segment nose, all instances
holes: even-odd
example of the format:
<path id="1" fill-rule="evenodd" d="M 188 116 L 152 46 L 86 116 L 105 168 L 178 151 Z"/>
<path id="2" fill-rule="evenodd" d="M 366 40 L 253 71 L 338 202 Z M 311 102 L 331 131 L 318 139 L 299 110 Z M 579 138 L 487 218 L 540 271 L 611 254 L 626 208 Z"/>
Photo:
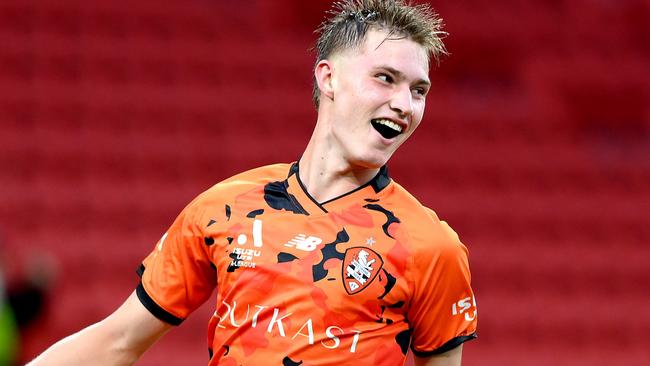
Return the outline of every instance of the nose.
<path id="1" fill-rule="evenodd" d="M 389 105 L 391 109 L 399 114 L 401 118 L 405 118 L 411 116 L 413 112 L 413 102 L 411 90 L 408 86 L 396 88 L 391 98 Z"/>

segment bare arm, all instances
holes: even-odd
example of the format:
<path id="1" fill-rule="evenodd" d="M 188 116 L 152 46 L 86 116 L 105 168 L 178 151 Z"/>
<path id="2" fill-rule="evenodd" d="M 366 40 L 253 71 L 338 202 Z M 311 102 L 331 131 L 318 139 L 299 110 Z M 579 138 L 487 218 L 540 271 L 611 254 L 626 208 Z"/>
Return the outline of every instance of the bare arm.
<path id="1" fill-rule="evenodd" d="M 57 365 L 131 365 L 137 361 L 141 355 L 169 330 L 172 326 L 156 318 L 142 305 L 134 292 L 127 299 L 115 312 L 103 320 L 59 341 L 26 366 Z"/>
<path id="2" fill-rule="evenodd" d="M 441 354 L 425 358 L 414 357 L 415 365 L 418 366 L 461 366 L 462 350 L 462 344 L 457 347 Z"/>

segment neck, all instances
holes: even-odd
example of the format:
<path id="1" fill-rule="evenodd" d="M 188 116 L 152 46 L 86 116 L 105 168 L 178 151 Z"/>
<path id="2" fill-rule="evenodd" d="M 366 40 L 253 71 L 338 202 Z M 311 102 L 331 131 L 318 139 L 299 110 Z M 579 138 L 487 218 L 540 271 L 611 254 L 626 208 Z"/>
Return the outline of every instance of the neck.
<path id="1" fill-rule="evenodd" d="M 379 169 L 360 166 L 346 159 L 331 137 L 321 131 L 317 126 L 299 162 L 299 176 L 309 194 L 318 202 L 325 202 L 351 191 L 368 182 L 378 173 Z"/>

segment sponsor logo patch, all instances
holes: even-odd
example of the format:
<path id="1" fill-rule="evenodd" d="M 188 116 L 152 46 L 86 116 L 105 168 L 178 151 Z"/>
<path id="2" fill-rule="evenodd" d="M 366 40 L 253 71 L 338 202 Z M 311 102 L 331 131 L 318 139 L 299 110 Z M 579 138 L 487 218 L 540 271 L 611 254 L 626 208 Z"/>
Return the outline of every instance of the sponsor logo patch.
<path id="1" fill-rule="evenodd" d="M 374 251 L 366 247 L 353 247 L 346 250 L 343 265 L 343 273 L 342 275 L 344 286 L 348 294 L 353 295 L 358 293 L 365 289 L 375 278 L 378 274 L 383 265 L 383 259 Z"/>

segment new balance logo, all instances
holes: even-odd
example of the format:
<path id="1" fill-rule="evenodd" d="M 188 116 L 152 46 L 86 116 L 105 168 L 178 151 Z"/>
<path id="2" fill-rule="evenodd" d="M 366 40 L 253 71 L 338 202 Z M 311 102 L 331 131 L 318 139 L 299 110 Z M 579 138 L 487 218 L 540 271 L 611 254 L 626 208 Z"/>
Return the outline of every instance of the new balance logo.
<path id="1" fill-rule="evenodd" d="M 322 243 L 323 240 L 320 238 L 312 236 L 307 237 L 305 234 L 300 234 L 295 237 L 283 245 L 290 247 L 294 247 L 297 249 L 305 251 L 311 251 L 315 250 L 318 245 Z"/>

